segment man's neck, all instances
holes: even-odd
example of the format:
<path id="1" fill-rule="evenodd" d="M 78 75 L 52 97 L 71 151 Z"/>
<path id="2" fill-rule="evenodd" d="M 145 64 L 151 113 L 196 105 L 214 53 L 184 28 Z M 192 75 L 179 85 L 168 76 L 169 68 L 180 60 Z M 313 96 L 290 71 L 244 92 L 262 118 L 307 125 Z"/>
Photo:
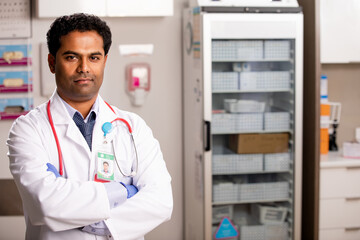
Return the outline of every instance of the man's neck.
<path id="1" fill-rule="evenodd" d="M 73 101 L 67 98 L 62 96 L 59 94 L 60 97 L 73 108 L 80 112 L 84 119 L 85 119 L 91 110 L 91 109 L 97 98 L 97 95 L 91 99 L 90 100 L 82 101 Z"/>
<path id="2" fill-rule="evenodd" d="M 68 102 L 67 100 L 67 103 L 75 109 L 80 112 L 84 119 L 86 118 L 90 111 L 96 99 L 96 98 L 90 101 L 84 102 Z"/>

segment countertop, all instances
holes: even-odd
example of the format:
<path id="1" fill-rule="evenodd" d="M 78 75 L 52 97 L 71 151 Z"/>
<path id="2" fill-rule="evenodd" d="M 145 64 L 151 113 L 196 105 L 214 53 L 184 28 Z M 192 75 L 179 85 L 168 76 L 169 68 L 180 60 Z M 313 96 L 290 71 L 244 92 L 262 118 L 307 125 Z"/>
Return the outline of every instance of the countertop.
<path id="1" fill-rule="evenodd" d="M 346 167 L 360 167 L 360 159 L 344 158 L 342 155 L 342 150 L 335 152 L 330 152 L 330 150 L 328 154 L 322 154 L 320 157 L 320 168 L 327 168 Z"/>

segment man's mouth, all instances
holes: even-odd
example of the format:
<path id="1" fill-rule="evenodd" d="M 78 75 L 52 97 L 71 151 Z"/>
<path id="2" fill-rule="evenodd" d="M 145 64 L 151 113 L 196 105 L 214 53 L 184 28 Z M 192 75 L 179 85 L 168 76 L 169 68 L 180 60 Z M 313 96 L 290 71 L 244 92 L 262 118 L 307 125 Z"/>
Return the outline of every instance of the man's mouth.
<path id="1" fill-rule="evenodd" d="M 73 81 L 76 83 L 87 83 L 93 81 L 93 79 L 91 78 L 80 78 Z"/>

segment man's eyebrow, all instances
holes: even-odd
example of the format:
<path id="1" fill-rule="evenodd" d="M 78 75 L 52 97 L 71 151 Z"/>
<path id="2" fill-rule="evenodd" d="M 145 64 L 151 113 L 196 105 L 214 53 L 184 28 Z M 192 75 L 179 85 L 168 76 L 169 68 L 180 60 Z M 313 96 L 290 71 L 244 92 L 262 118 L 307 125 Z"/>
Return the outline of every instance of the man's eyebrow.
<path id="1" fill-rule="evenodd" d="M 76 52 L 72 51 L 70 51 L 70 50 L 65 52 L 61 55 L 74 55 L 79 56 L 80 54 Z M 95 52 L 89 54 L 93 56 L 94 55 L 104 55 L 100 52 L 99 51 Z"/>
<path id="2" fill-rule="evenodd" d="M 80 54 L 73 51 L 67 51 L 62 54 L 63 55 L 71 55 L 69 54 L 74 55 L 78 55 Z"/>
<path id="3" fill-rule="evenodd" d="M 92 53 L 90 54 L 92 55 L 104 55 L 100 52 L 94 52 Z"/>

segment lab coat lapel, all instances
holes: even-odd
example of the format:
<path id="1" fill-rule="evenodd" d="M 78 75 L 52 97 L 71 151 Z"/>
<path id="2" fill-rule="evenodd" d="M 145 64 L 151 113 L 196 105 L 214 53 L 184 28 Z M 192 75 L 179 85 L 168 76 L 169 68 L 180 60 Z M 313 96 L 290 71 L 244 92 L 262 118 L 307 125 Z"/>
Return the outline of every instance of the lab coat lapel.
<path id="1" fill-rule="evenodd" d="M 98 112 L 96 123 L 94 127 L 93 138 L 93 143 L 100 144 L 99 140 L 100 141 L 104 141 L 104 134 L 102 130 L 102 125 L 106 122 L 110 122 L 114 120 L 117 116 L 116 115 L 107 105 L 100 95 L 99 96 L 99 114 Z M 112 131 L 112 132 L 108 134 L 106 140 L 111 141 L 115 135 L 115 131 Z"/>
<path id="2" fill-rule="evenodd" d="M 73 120 L 68 113 L 66 108 L 63 103 L 56 91 L 55 91 L 53 95 L 50 100 L 51 102 L 51 112 L 53 121 L 58 135 L 62 133 L 62 131 L 56 129 L 61 129 L 65 130 L 65 135 L 68 139 L 68 140 L 73 142 L 77 144 L 86 149 L 88 149 L 87 143 L 76 125 Z"/>

